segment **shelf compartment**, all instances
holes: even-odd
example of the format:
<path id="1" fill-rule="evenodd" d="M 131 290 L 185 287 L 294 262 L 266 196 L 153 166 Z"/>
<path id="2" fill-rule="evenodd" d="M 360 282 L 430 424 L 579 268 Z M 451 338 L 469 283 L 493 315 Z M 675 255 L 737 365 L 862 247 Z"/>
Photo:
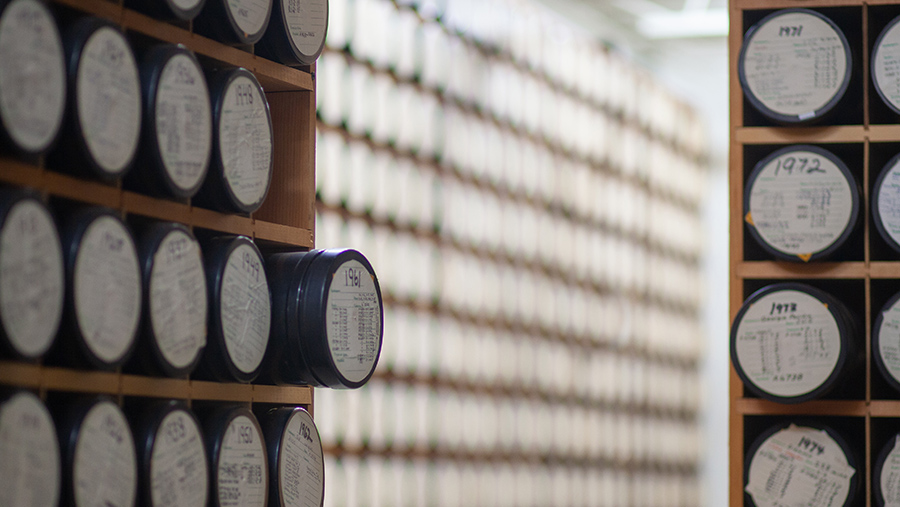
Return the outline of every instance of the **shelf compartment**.
<path id="1" fill-rule="evenodd" d="M 124 8 L 118 4 L 105 0 L 56 0 L 57 3 L 88 14 L 108 19 L 122 27 L 126 32 L 130 31 L 142 34 L 167 43 L 182 43 L 199 55 L 229 66 L 238 66 L 246 68 L 254 73 L 265 91 L 310 91 L 314 89 L 314 84 L 310 73 L 284 66 L 234 47 L 228 46 L 208 38 L 198 35 L 179 27 Z"/>
<path id="2" fill-rule="evenodd" d="M 0 361 L 0 384 L 53 391 L 74 392 L 129 396 L 201 400 L 210 400 L 300 405 L 310 405 L 312 401 L 312 386 L 278 386 L 226 383 L 123 374 L 112 372 L 89 371 L 5 361 Z"/>

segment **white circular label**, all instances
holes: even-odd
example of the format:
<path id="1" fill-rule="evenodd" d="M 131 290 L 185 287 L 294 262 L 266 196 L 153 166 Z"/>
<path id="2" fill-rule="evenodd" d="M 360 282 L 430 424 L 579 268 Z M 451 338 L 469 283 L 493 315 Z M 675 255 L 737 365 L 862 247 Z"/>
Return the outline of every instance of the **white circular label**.
<path id="1" fill-rule="evenodd" d="M 271 309 L 268 286 L 262 260 L 252 247 L 242 244 L 232 251 L 227 261 L 222 277 L 220 309 L 221 321 L 227 352 L 235 366 L 244 373 L 251 373 L 259 366 L 263 358 L 269 339 Z"/>
<path id="2" fill-rule="evenodd" d="M 218 496 L 220 507 L 245 507 L 262 506 L 266 503 L 268 482 L 265 447 L 262 437 L 253 421 L 246 416 L 240 414 L 230 422 L 223 437 L 217 466 Z"/>
<path id="3" fill-rule="evenodd" d="M 848 496 L 851 479 L 855 473 L 839 445 L 824 431 L 806 427 L 799 427 L 792 424 L 789 428 L 779 431 L 765 440 L 752 458 L 749 469 L 749 479 L 745 489 L 757 507 L 779 507 L 800 505 L 833 506 L 843 506 Z"/>
<path id="4" fill-rule="evenodd" d="M 350 260 L 341 264 L 333 275 L 326 303 L 326 330 L 329 348 L 334 362 L 340 374 L 352 382 L 361 382 L 373 371 L 379 353 L 381 326 L 380 300 L 375 288 L 375 278 L 358 260 Z"/>
<path id="5" fill-rule="evenodd" d="M 177 54 L 167 61 L 160 75 L 157 90 L 155 114 L 157 141 L 165 171 L 177 187 L 185 191 L 194 188 L 205 175 L 211 153 L 212 135 L 211 107 L 208 89 L 201 68 L 186 54 Z"/>
<path id="6" fill-rule="evenodd" d="M 883 229 L 894 242 L 900 244 L 900 159 L 893 166 L 888 169 L 878 188 L 876 188 L 878 204 L 878 217 Z"/>
<path id="7" fill-rule="evenodd" d="M 137 485 L 137 463 L 133 439 L 127 421 L 119 408 L 111 402 L 103 401 L 94 405 L 85 416 L 80 426 L 73 458 L 73 482 L 75 505 L 82 507 L 106 506 L 129 507 L 135 505 Z"/>
<path id="8" fill-rule="evenodd" d="M 52 217 L 47 210 L 36 201 L 27 199 L 18 202 L 9 210 L 0 233 L 0 322 L 13 348 L 24 357 L 34 358 L 44 354 L 50 347 L 57 332 L 62 314 L 64 295 L 64 261 L 59 237 Z"/>
<path id="9" fill-rule="evenodd" d="M 238 27 L 243 32 L 245 36 L 255 35 L 263 29 L 272 7 L 272 0 L 227 0 L 226 5 Z"/>
<path id="10" fill-rule="evenodd" d="M 239 76 L 229 83 L 222 102 L 219 123 L 219 136 L 218 143 L 226 181 L 231 190 L 240 203 L 248 206 L 260 202 L 265 196 L 270 179 L 272 152 L 272 136 L 266 99 L 256 84 L 246 76 Z"/>
<path id="11" fill-rule="evenodd" d="M 13 141 L 22 148 L 34 152 L 46 149 L 59 131 L 64 115 L 66 84 L 63 47 L 54 19 L 42 3 L 32 0 L 13 0 L 6 8 L 0 18 L 0 118 Z"/>
<path id="12" fill-rule="evenodd" d="M 84 44 L 78 66 L 76 81 L 76 107 L 79 123 L 88 149 L 100 168 L 107 173 L 116 174 L 123 172 L 132 158 L 138 146 L 141 118 L 141 93 L 137 66 L 127 41 L 120 33 L 110 27 L 102 27 L 94 32 Z"/>
<path id="13" fill-rule="evenodd" d="M 806 12 L 788 12 L 771 18 L 752 33 L 743 54 L 743 66 L 746 83 L 751 94 L 770 110 L 783 115 L 798 116 L 801 121 L 812 117 L 832 100 L 840 90 L 847 74 L 847 53 L 850 49 L 845 46 L 839 33 L 825 20 Z"/>
<path id="14" fill-rule="evenodd" d="M 896 109 L 900 109 L 900 24 L 895 23 L 883 33 L 878 45 L 873 50 L 873 75 L 874 83 L 884 100 Z"/>
<path id="15" fill-rule="evenodd" d="M 900 507 L 900 437 L 896 437 L 893 449 L 889 452 L 882 466 L 879 482 L 881 494 L 884 501 L 884 507 Z"/>
<path id="16" fill-rule="evenodd" d="M 328 14 L 328 0 L 281 0 L 283 4 L 283 10 L 291 40 L 301 54 L 311 56 L 316 54 L 322 46 L 326 34 Z"/>
<path id="17" fill-rule="evenodd" d="M 879 347 L 877 351 L 885 368 L 888 372 L 895 380 L 900 381 L 900 301 L 893 304 L 890 308 L 882 313 L 882 320 L 880 328 L 877 330 Z"/>
<path id="18" fill-rule="evenodd" d="M 735 345 L 738 362 L 744 373 L 756 387 L 773 395 L 786 397 L 799 396 L 809 393 L 821 386 L 833 372 L 841 353 L 840 333 L 836 320 L 824 303 L 809 294 L 796 290 L 780 290 L 763 296 L 751 305 L 744 314 L 738 326 Z"/>
<path id="19" fill-rule="evenodd" d="M 60 494 L 61 476 L 61 460 L 56 431 L 50 413 L 38 397 L 30 393 L 25 392 L 14 395 L 0 406 L 0 456 L 4 456 L 0 463 L 0 505 L 24 507 L 41 507 L 57 505 Z"/>
<path id="20" fill-rule="evenodd" d="M 172 0 L 172 2 L 177 8 L 187 12 L 187 11 L 191 11 L 197 7 L 203 0 Z"/>
<path id="21" fill-rule="evenodd" d="M 183 368 L 191 364 L 206 344 L 207 300 L 206 278 L 199 243 L 182 230 L 173 230 L 162 240 L 153 256 L 153 265 L 149 280 L 149 304 L 151 324 L 157 345 L 165 360 L 175 368 Z"/>
<path id="22" fill-rule="evenodd" d="M 305 411 L 297 411 L 291 416 L 286 425 L 281 443 L 278 467 L 278 475 L 282 499 L 286 507 L 318 507 L 322 504 L 324 487 L 324 455 L 317 429 L 310 415 Z"/>
<path id="23" fill-rule="evenodd" d="M 812 255 L 827 249 L 837 241 L 848 227 L 852 225 L 854 189 L 844 174 L 832 160 L 817 153 L 802 150 L 785 153 L 768 162 L 750 185 L 750 215 L 747 219 L 766 243 L 777 251 L 807 259 Z"/>
<path id="24" fill-rule="evenodd" d="M 141 307 L 141 288 L 139 263 L 133 240 L 121 222 L 112 217 L 104 215 L 95 219 L 84 231 L 76 256 L 73 278 L 75 314 L 80 332 L 88 348 L 102 361 L 112 363 L 119 361 L 129 349 L 134 339 L 139 320 Z"/>
<path id="25" fill-rule="evenodd" d="M 208 468 L 204 443 L 194 419 L 186 412 L 179 409 L 171 412 L 163 418 L 155 435 L 150 464 L 150 486 L 152 506 L 187 507 L 205 507 L 207 503 L 208 487 Z"/>

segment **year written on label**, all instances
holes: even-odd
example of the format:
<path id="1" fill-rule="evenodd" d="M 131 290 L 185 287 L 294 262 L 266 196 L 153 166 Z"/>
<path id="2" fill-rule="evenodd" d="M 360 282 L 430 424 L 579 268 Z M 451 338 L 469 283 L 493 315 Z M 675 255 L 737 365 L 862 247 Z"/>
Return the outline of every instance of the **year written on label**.
<path id="1" fill-rule="evenodd" d="M 245 271 L 251 275 L 254 281 L 258 282 L 260 278 L 261 266 L 259 260 L 253 255 L 249 252 L 244 252 L 242 259 L 242 266 Z"/>
<path id="2" fill-rule="evenodd" d="M 779 37 L 800 37 L 804 25 L 799 25 L 797 26 L 783 26 L 779 28 Z"/>
<path id="3" fill-rule="evenodd" d="M 311 437 L 311 432 L 309 427 L 305 423 L 301 423 L 300 427 L 300 431 L 299 433 L 301 438 L 311 443 L 314 441 Z"/>
<path id="4" fill-rule="evenodd" d="M 236 87 L 236 91 L 235 95 L 236 99 L 236 106 L 252 105 L 254 101 L 254 95 L 253 86 L 250 84 L 237 84 Z"/>
<path id="5" fill-rule="evenodd" d="M 776 164 L 775 175 L 786 174 L 788 175 L 799 174 L 826 173 L 821 167 L 821 160 L 818 158 L 798 158 L 793 156 L 778 159 Z"/>
<path id="6" fill-rule="evenodd" d="M 360 287 L 360 278 L 362 273 L 360 269 L 348 268 L 345 272 L 345 287 Z"/>
<path id="7" fill-rule="evenodd" d="M 238 439 L 238 443 L 245 444 L 253 444 L 253 434 L 254 432 L 252 427 L 244 425 L 239 425 L 236 429 Z"/>
<path id="8" fill-rule="evenodd" d="M 770 311 L 770 315 L 782 314 L 796 312 L 797 310 L 797 303 L 794 302 L 790 303 L 779 303 L 773 302 Z"/>

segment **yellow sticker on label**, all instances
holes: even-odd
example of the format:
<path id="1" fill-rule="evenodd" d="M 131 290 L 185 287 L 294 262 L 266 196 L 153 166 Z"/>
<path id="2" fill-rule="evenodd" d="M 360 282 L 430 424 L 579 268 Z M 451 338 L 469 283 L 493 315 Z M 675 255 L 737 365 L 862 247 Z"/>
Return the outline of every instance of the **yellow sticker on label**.
<path id="1" fill-rule="evenodd" d="M 748 212 L 745 217 L 745 221 L 751 225 L 755 225 L 753 222 L 752 215 L 751 217 L 751 212 Z"/>
<path id="2" fill-rule="evenodd" d="M 797 256 L 802 260 L 807 263 L 810 259 L 812 255 L 811 253 L 806 253 L 808 254 L 798 254 Z"/>

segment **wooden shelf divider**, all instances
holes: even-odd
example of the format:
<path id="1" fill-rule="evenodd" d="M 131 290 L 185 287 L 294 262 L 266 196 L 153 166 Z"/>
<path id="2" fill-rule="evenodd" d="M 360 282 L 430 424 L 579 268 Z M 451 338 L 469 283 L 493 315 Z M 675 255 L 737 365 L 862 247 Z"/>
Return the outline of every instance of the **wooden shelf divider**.
<path id="1" fill-rule="evenodd" d="M 308 405 L 312 402 L 312 388 L 308 386 L 281 386 L 214 382 L 197 380 L 151 377 L 113 372 L 93 371 L 22 363 L 10 361 L 0 361 L 0 385 L 14 386 L 65 392 L 195 400 L 219 400 L 236 402 Z"/>

